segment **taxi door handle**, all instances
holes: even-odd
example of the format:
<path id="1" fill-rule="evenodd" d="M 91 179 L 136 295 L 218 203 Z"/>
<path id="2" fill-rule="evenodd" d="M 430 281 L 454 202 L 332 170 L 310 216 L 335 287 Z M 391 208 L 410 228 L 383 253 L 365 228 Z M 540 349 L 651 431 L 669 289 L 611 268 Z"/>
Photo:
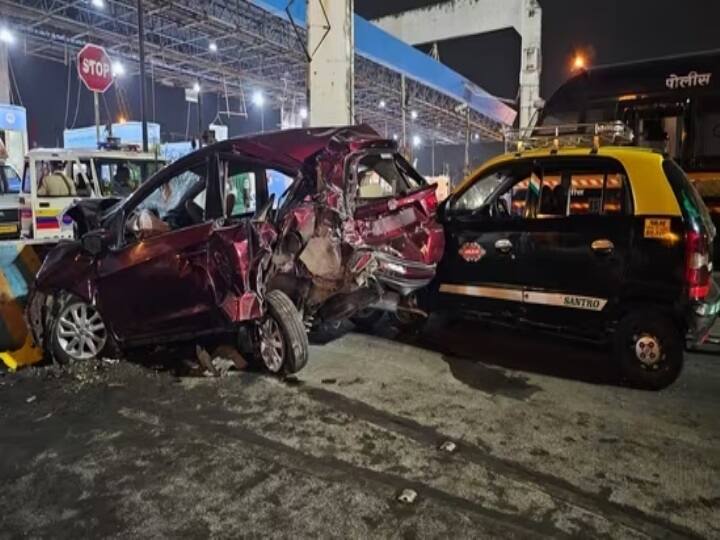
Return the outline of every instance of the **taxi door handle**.
<path id="1" fill-rule="evenodd" d="M 595 252 L 601 254 L 609 254 L 614 250 L 614 246 L 613 242 L 607 239 L 598 239 L 593 241 L 591 245 L 591 249 Z"/>
<path id="2" fill-rule="evenodd" d="M 502 253 L 507 253 L 511 251 L 513 247 L 512 242 L 508 239 L 500 239 L 495 242 L 494 246 L 497 250 Z"/>

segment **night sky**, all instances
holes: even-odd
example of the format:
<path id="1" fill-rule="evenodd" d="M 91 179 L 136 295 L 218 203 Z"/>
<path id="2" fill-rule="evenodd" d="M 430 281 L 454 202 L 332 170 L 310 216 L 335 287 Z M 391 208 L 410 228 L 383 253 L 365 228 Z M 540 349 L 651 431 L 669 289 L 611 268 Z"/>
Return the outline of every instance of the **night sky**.
<path id="1" fill-rule="evenodd" d="M 575 50 L 580 49 L 591 52 L 595 64 L 615 63 L 720 48 L 720 0 L 539 0 L 543 10 L 543 62 L 542 95 L 547 98 L 569 75 L 568 66 Z M 439 43 L 440 60 L 495 95 L 514 99 L 517 93 L 520 58 L 520 38 L 513 30 L 504 30 L 488 35 L 467 37 Z M 375 18 L 405 10 L 445 2 L 438 0 L 355 0 L 355 12 L 366 18 Z"/>
<path id="2" fill-rule="evenodd" d="M 720 48 L 720 0 L 542 0 L 544 10 L 542 95 L 546 98 L 569 74 L 567 66 L 574 50 L 591 51 L 594 63 L 611 63 L 693 51 Z M 78 81 L 73 67 L 70 79 L 72 87 L 70 102 L 66 103 L 67 66 L 26 56 L 16 49 L 11 52 L 12 62 L 23 102 L 29 113 L 29 133 L 31 145 L 52 146 L 62 143 L 62 130 L 65 125 L 89 125 L 93 124 L 92 99 L 87 91 L 81 92 L 79 106 L 76 100 Z M 520 39 L 511 29 L 484 36 L 472 36 L 439 43 L 442 61 L 494 94 L 513 99 L 517 92 L 520 49 Z M 163 125 L 163 140 L 183 140 L 188 123 L 187 109 L 182 90 L 157 86 L 155 118 Z M 355 0 L 356 12 L 368 19 L 409 8 L 438 3 L 436 0 Z M 137 119 L 139 107 L 138 88 L 136 79 L 127 79 L 122 83 L 133 118 Z M 229 128 L 232 135 L 260 130 L 258 118 L 246 119 L 233 119 Z M 118 113 L 118 97 L 115 88 L 106 93 L 107 109 L 114 118 Z M 212 96 L 207 96 L 203 117 L 210 121 L 217 113 L 217 104 Z M 265 124 L 270 130 L 278 124 L 277 114 L 268 110 Z M 189 122 L 191 134 L 195 131 L 197 120 L 193 105 Z M 107 116 L 104 104 L 102 115 Z"/>

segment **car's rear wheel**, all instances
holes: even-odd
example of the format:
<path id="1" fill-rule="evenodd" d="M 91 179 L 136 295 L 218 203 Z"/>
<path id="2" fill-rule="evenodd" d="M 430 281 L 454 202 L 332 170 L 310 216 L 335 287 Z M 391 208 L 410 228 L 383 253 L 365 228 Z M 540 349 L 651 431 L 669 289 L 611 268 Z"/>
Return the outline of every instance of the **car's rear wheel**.
<path id="1" fill-rule="evenodd" d="M 616 330 L 614 340 L 615 350 L 623 377 L 633 385 L 642 388 L 657 390 L 667 387 L 677 379 L 682 369 L 684 357 L 682 336 L 670 318 L 648 311 L 637 311 L 629 314 L 621 320 Z"/>
<path id="2" fill-rule="evenodd" d="M 265 315 L 259 322 L 257 328 L 257 336 L 258 356 L 266 370 L 274 374 L 288 374 L 300 371 L 307 363 L 309 348 L 307 334 L 299 312 L 286 294 L 278 290 L 271 290 L 266 297 L 267 310 Z"/>
<path id="3" fill-rule="evenodd" d="M 108 331 L 102 316 L 96 307 L 73 295 L 69 295 L 62 299 L 52 324 L 50 342 L 55 360 L 62 364 L 89 361 L 100 357 L 106 350 L 110 341 Z"/>

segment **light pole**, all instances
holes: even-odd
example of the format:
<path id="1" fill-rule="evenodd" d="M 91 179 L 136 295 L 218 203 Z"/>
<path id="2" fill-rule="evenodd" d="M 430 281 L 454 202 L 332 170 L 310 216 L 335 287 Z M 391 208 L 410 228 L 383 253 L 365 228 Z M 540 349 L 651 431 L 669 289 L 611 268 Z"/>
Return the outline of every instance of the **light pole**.
<path id="1" fill-rule="evenodd" d="M 144 20 L 142 0 L 137 0 L 138 34 L 139 56 L 140 80 L 140 113 L 142 125 L 142 131 L 143 151 L 148 152 L 148 133 L 146 113 L 146 92 L 145 69 L 144 29 Z"/>

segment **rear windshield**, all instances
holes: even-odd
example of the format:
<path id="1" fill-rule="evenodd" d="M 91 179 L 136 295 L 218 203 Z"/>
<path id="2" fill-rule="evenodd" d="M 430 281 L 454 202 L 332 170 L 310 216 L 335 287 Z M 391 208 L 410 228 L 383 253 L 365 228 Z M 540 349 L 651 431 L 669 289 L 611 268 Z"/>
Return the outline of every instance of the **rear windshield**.
<path id="1" fill-rule="evenodd" d="M 677 163 L 669 158 L 663 161 L 663 169 L 677 197 L 684 217 L 696 221 L 701 222 L 707 232 L 711 237 L 715 236 L 715 227 L 712 221 L 708 210 L 705 204 L 695 188 Z"/>

